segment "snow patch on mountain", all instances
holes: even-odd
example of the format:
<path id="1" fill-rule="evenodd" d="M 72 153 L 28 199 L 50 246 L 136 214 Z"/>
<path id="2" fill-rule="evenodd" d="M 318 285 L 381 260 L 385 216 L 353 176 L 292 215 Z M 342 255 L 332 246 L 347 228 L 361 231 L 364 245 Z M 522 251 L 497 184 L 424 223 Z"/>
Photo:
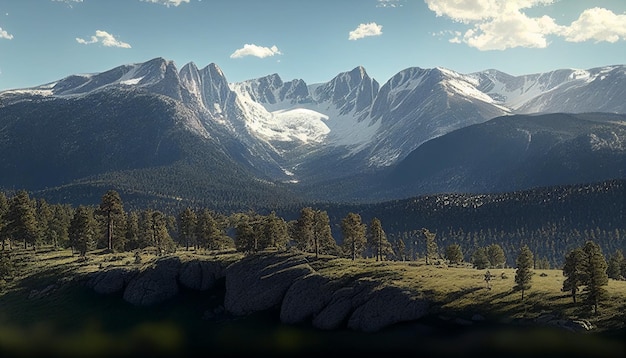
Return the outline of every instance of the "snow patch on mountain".
<path id="1" fill-rule="evenodd" d="M 239 98 L 248 130 L 253 134 L 266 141 L 274 141 L 287 142 L 298 141 L 304 144 L 322 142 L 330 130 L 324 121 L 328 119 L 328 116 L 315 111 L 304 108 L 297 108 L 281 110 L 269 112 L 260 104 L 254 101 L 248 96 L 240 96 Z"/>

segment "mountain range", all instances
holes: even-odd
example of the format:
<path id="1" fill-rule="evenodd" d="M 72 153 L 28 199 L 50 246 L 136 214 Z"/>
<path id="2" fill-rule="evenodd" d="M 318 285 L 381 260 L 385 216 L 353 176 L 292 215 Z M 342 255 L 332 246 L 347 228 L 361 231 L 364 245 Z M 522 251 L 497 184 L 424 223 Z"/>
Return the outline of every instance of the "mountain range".
<path id="1" fill-rule="evenodd" d="M 519 190 L 544 185 L 572 184 L 625 177 L 626 162 L 626 66 L 618 65 L 587 69 L 561 69 L 546 73 L 512 76 L 493 69 L 465 75 L 445 68 L 424 69 L 416 67 L 404 69 L 381 85 L 360 66 L 338 75 L 326 83 L 306 84 L 301 78 L 285 82 L 276 74 L 231 84 L 214 62 L 201 69 L 191 62 L 178 69 L 173 61 L 157 58 L 143 63 L 123 65 L 101 73 L 73 75 L 39 87 L 0 91 L 0 187 L 6 190 L 25 188 L 55 199 L 76 202 L 95 200 L 105 188 L 113 187 L 146 200 L 168 200 L 174 202 L 203 203 L 232 209 L 310 200 L 377 201 L 438 192 L 491 192 Z"/>

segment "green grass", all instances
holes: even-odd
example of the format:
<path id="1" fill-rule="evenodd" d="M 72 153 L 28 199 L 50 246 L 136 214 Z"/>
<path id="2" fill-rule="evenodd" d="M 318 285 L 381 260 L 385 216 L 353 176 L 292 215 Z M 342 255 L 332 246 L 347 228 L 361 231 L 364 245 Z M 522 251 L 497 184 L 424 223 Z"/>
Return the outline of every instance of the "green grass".
<path id="1" fill-rule="evenodd" d="M 108 267 L 141 267 L 151 265 L 156 258 L 147 250 L 141 253 L 141 263 L 135 263 L 134 253 L 108 253 L 95 250 L 85 261 L 67 250 L 46 249 L 35 252 L 16 249 L 12 255 L 17 267 L 17 276 L 3 285 L 0 296 L 0 355 L 54 353 L 64 357 L 101 355 L 112 356 L 162 353 L 168 356 L 178 353 L 212 352 L 242 355 L 276 352 L 288 353 L 317 352 L 321 354 L 346 350 L 352 352 L 402 352 L 458 355 L 455 349 L 466 349 L 460 353 L 483 350 L 488 341 L 494 353 L 505 352 L 504 346 L 522 351 L 550 345 L 564 351 L 575 348 L 572 356 L 600 347 L 610 352 L 623 352 L 623 344 L 610 334 L 624 331 L 626 306 L 626 282 L 610 280 L 607 289 L 609 297 L 600 307 L 600 314 L 596 317 L 561 290 L 563 278 L 561 270 L 537 270 L 522 302 L 520 292 L 513 289 L 515 273 L 513 269 L 491 270 L 496 276 L 491 282 L 491 289 L 487 289 L 483 271 L 470 268 L 426 265 L 422 262 L 379 262 L 369 259 L 352 260 L 327 256 L 309 258 L 310 265 L 320 274 L 338 280 L 368 280 L 383 285 L 395 285 L 433 301 L 432 315 L 422 321 L 396 325 L 375 334 L 369 334 L 344 330 L 321 332 L 307 325 L 288 326 L 278 323 L 278 312 L 264 312 L 248 317 L 225 317 L 218 319 L 202 320 L 204 312 L 212 310 L 223 302 L 223 283 L 210 292 L 183 291 L 175 299 L 154 307 L 135 307 L 127 303 L 119 296 L 101 296 L 77 283 L 83 275 Z M 558 317 L 583 318 L 592 322 L 598 335 L 571 335 L 567 332 L 540 329 L 530 331 L 513 328 L 505 323 L 520 318 L 535 318 L 542 314 L 551 314 Z M 232 262 L 241 257 L 240 253 L 180 252 L 176 253 L 183 261 L 199 258 Z M 470 319 L 474 314 L 480 314 L 494 324 L 475 323 L 469 331 L 446 325 L 442 317 Z M 34 295 L 52 285 L 54 289 L 42 298 Z M 500 277 L 501 272 L 505 272 L 506 280 Z"/>

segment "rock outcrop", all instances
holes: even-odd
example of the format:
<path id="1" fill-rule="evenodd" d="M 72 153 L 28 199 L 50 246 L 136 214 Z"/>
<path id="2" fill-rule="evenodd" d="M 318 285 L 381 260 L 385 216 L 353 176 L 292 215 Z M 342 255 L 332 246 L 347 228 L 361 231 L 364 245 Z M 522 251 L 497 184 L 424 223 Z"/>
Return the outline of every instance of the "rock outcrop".
<path id="1" fill-rule="evenodd" d="M 178 294 L 181 288 L 204 291 L 212 289 L 218 280 L 225 279 L 224 311 L 230 315 L 241 316 L 271 309 L 279 310 L 281 321 L 288 324 L 309 323 L 318 328 L 327 330 L 345 328 L 363 331 L 376 331 L 395 323 L 419 319 L 428 313 L 429 303 L 416 293 L 403 290 L 370 279 L 334 280 L 319 274 L 311 266 L 306 256 L 301 254 L 264 252 L 249 256 L 227 265 L 220 260 L 198 259 L 183 261 L 177 256 L 164 257 L 141 269 L 113 268 L 95 273 L 87 280 L 87 285 L 100 294 L 122 293 L 123 299 L 132 304 L 140 306 L 150 306 L 169 300 Z"/>
<path id="2" fill-rule="evenodd" d="M 125 301 L 135 305 L 144 306 L 150 306 L 170 299 L 177 295 L 179 291 L 178 280 L 179 272 L 182 265 L 180 261 L 177 257 L 167 257 L 156 261 L 153 265 L 142 271 L 128 283 L 124 291 L 123 297 Z"/>

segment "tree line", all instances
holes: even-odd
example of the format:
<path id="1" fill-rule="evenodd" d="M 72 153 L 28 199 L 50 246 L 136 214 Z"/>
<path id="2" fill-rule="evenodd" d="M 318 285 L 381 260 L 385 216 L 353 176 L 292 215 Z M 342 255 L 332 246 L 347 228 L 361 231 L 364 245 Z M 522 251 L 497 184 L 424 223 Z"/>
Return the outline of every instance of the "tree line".
<path id="1" fill-rule="evenodd" d="M 27 191 L 21 190 L 10 198 L 0 191 L 0 240 L 3 250 L 18 242 L 34 248 L 42 244 L 73 249 L 82 256 L 95 248 L 104 248 L 110 251 L 128 251 L 152 246 L 160 253 L 172 252 L 178 248 L 191 249 L 224 250 L 233 249 L 245 252 L 251 252 L 271 248 L 282 249 L 293 248 L 317 254 L 329 254 L 353 258 L 370 257 L 379 260 L 413 260 L 424 258 L 427 262 L 441 258 L 453 263 L 469 262 L 478 269 L 503 268 L 510 265 L 514 258 L 509 254 L 515 251 L 505 239 L 503 245 L 469 237 L 462 234 L 452 235 L 448 232 L 439 235 L 425 228 L 388 236 L 379 217 L 373 217 L 366 223 L 359 213 L 349 212 L 340 219 L 339 228 L 341 240 L 337 240 L 333 233 L 331 218 L 327 211 L 309 206 L 301 208 L 297 218 L 287 221 L 274 211 L 264 215 L 253 211 L 226 214 L 203 208 L 187 207 L 174 215 L 154 209 L 139 209 L 125 210 L 120 194 L 112 189 L 102 196 L 99 205 L 81 205 L 74 207 L 68 204 L 49 204 L 43 199 L 32 199 Z M 542 250 L 534 250 L 533 267 L 540 268 L 560 267 L 546 257 L 536 254 Z M 616 248 L 611 259 L 619 275 L 626 276 L 620 269 L 624 260 L 621 250 Z M 595 242 L 599 232 L 579 232 L 580 238 Z M 619 230 L 614 233 L 621 238 Z M 523 229 L 518 235 L 524 235 Z"/>
<path id="2" fill-rule="evenodd" d="M 371 258 L 377 261 L 392 260 L 406 261 L 424 259 L 426 264 L 470 265 L 479 270 L 505 268 L 508 260 L 502 247 L 496 243 L 475 247 L 468 263 L 460 243 L 447 243 L 443 250 L 439 249 L 437 234 L 426 228 L 413 232 L 411 236 L 389 239 L 380 220 L 376 217 L 365 223 L 359 213 L 350 212 L 341 219 L 340 227 L 342 238 L 340 243 L 334 238 L 328 212 L 307 206 L 301 209 L 296 219 L 287 221 L 273 211 L 264 215 L 252 211 L 234 213 L 227 215 L 204 208 L 186 208 L 174 216 L 154 209 L 133 210 L 127 211 L 118 192 L 110 189 L 102 196 L 99 205 L 73 207 L 66 204 L 48 204 L 44 199 L 32 199 L 27 191 L 21 189 L 11 198 L 0 192 L 0 239 L 2 251 L 0 258 L 0 279 L 12 274 L 10 251 L 16 244 L 35 250 L 43 244 L 58 248 L 71 248 L 73 252 L 83 257 L 93 250 L 98 249 L 116 252 L 150 248 L 159 256 L 181 250 L 237 251 L 251 253 L 269 249 L 280 250 L 294 249 L 318 255 L 333 255 L 352 259 Z M 571 250 L 565 255 L 562 270 L 566 279 L 563 284 L 563 291 L 568 292 L 576 304 L 579 290 L 586 297 L 583 301 L 597 313 L 598 303 L 606 297 L 605 287 L 609 278 L 623 280 L 626 275 L 626 260 L 620 250 L 616 250 L 607 262 L 600 247 L 590 237 L 583 246 Z M 515 288 L 521 291 L 523 300 L 525 291 L 531 288 L 532 269 L 550 269 L 547 259 L 537 259 L 527 244 L 523 244 L 515 260 Z M 490 274 L 488 270 L 484 277 L 489 287 Z"/>

